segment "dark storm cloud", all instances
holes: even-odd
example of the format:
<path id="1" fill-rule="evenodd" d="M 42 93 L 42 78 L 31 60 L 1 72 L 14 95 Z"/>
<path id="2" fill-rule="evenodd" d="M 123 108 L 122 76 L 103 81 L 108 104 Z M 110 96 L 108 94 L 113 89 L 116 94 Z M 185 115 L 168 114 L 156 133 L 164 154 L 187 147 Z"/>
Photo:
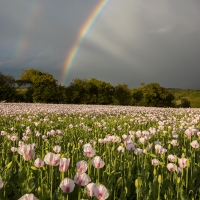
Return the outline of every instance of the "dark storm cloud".
<path id="1" fill-rule="evenodd" d="M 77 70 L 83 67 L 82 63 L 84 62 L 89 65 L 93 59 L 93 64 L 97 67 L 107 66 L 108 73 L 101 77 L 110 75 L 110 80 L 118 80 L 118 82 L 126 82 L 131 86 L 136 87 L 142 82 L 157 82 L 166 87 L 193 88 L 199 88 L 198 79 L 200 58 L 198 54 L 200 51 L 200 28 L 198 24 L 200 23 L 199 4 L 197 1 L 175 1 L 163 1 L 126 1 L 126 5 L 119 1 L 112 1 L 113 10 L 105 14 L 106 18 L 102 17 L 94 26 L 88 36 L 88 42 L 82 43 L 82 50 L 75 61 L 73 69 L 77 68 Z M 96 53 L 100 58 L 104 49 L 106 55 L 112 55 L 113 64 L 109 66 L 105 59 L 100 59 L 95 63 L 94 48 L 95 45 L 100 47 L 96 49 Z M 126 7 L 126 15 L 115 15 L 123 10 L 123 6 Z M 119 62 L 120 58 L 124 62 Z M 92 45 L 90 48 L 88 44 Z M 110 70 L 111 66 L 113 70 Z M 121 81 L 122 77 L 124 81 Z"/>
<path id="2" fill-rule="evenodd" d="M 200 89 L 198 82 L 200 71 L 200 58 L 199 54 L 200 50 L 200 3 L 196 0 L 176 0 L 178 1 L 169 0 L 131 1 L 111 0 L 104 10 L 100 14 L 87 34 L 80 43 L 78 52 L 68 72 L 65 84 L 67 85 L 71 82 L 73 78 L 97 78 L 115 85 L 119 83 L 126 83 L 131 87 L 138 87 L 141 82 L 149 83 L 152 82 L 157 82 L 166 87 Z M 81 28 L 90 14 L 100 1 L 80 0 L 57 1 L 49 0 L 42 1 L 36 0 L 27 1 L 23 0 L 16 1 L 6 0 L 1 0 L 0 13 L 0 70 L 5 74 L 10 74 L 18 78 L 23 70 L 31 67 L 45 72 L 47 71 L 60 80 L 66 58 Z"/>

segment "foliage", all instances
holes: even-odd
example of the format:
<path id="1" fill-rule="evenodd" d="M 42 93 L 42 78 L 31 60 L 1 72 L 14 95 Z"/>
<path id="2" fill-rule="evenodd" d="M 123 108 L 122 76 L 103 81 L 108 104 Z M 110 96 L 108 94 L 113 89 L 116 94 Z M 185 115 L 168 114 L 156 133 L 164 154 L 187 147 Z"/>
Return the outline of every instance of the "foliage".
<path id="1" fill-rule="evenodd" d="M 167 89 L 161 86 L 157 83 L 153 83 L 147 84 L 143 83 L 137 88 L 130 89 L 127 84 L 122 83 L 114 86 L 109 83 L 94 78 L 88 79 L 75 78 L 68 86 L 59 85 L 53 75 L 52 75 L 47 72 L 42 72 L 36 69 L 30 68 L 22 72 L 20 79 L 16 80 L 11 76 L 7 75 L 3 75 L 0 71 L 0 101 L 15 102 L 22 102 L 53 103 L 86 104 L 97 104 L 108 105 L 112 104 L 119 105 L 145 106 L 166 107 L 200 107 L 200 90 L 186 90 L 171 88 L 172 89 Z"/>
<path id="2" fill-rule="evenodd" d="M 184 98 L 181 98 L 180 100 L 180 104 L 177 105 L 177 107 L 185 108 L 189 108 L 190 107 L 190 103 L 188 99 Z"/>
<path id="3" fill-rule="evenodd" d="M 95 99 L 92 102 L 92 103 L 97 104 L 111 104 L 113 103 L 113 99 L 115 88 L 109 83 L 102 81 L 100 81 L 94 78 L 92 78 L 87 82 L 89 87 L 89 93 L 90 99 Z"/>
<path id="4" fill-rule="evenodd" d="M 86 84 L 87 82 L 87 80 L 85 79 L 82 80 L 77 78 L 73 80 L 67 88 L 66 86 L 67 103 L 80 104 L 86 104 L 87 102 L 88 97 Z"/>
<path id="5" fill-rule="evenodd" d="M 13 77 L 9 75 L 3 75 L 0 71 L 0 101 L 14 101 L 15 99 L 16 94 L 15 85 L 15 81 L 14 77 Z"/>
<path id="6" fill-rule="evenodd" d="M 116 100 L 116 104 L 121 105 L 130 105 L 131 101 L 131 92 L 129 88 L 128 89 L 128 85 L 123 83 L 124 84 L 118 84 L 115 88 L 115 94 L 114 96 Z"/>
<path id="7" fill-rule="evenodd" d="M 186 106 L 196 108 L 200 108 L 200 90 L 193 90 L 189 89 L 185 90 L 181 89 L 168 88 L 169 91 L 175 96 L 175 100 L 176 104 L 180 104 L 182 98 L 183 99 L 186 99 L 190 102 L 190 106 L 189 104 Z"/>
<path id="8" fill-rule="evenodd" d="M 67 103 L 84 104 L 112 104 L 113 102 L 114 88 L 111 84 L 101 81 L 98 80 L 94 78 L 93 78 L 89 80 L 85 79 L 74 79 L 66 89 L 67 101 Z"/>
<path id="9" fill-rule="evenodd" d="M 21 75 L 19 81 L 18 79 L 19 83 L 21 80 L 22 85 L 23 83 L 26 84 L 32 84 L 38 80 L 36 80 L 38 76 L 39 78 L 43 73 L 38 70 L 31 68 L 30 69 L 24 70 L 23 69 L 23 73 Z"/>
<path id="10" fill-rule="evenodd" d="M 45 103 L 59 103 L 58 88 L 57 84 L 57 80 L 50 74 L 46 72 L 44 73 L 41 72 L 32 68 L 26 70 L 22 73 L 20 78 L 18 81 L 19 84 L 26 85 L 28 84 L 27 94 L 25 94 L 26 97 L 30 99 L 31 99 L 32 102 Z M 32 96 L 32 100 L 31 98 Z"/>
<path id="11" fill-rule="evenodd" d="M 173 103 L 174 98 L 173 94 L 168 91 L 168 90 L 163 87 L 162 87 L 157 83 L 152 83 L 145 85 L 142 89 L 143 93 L 143 97 L 142 101 L 144 106 L 159 107 L 172 107 L 173 105 L 172 101 Z"/>
<path id="12" fill-rule="evenodd" d="M 142 89 L 140 88 L 136 89 L 134 89 L 130 92 L 132 92 L 132 105 L 137 106 L 143 105 L 142 104 L 142 100 L 144 95 Z"/>

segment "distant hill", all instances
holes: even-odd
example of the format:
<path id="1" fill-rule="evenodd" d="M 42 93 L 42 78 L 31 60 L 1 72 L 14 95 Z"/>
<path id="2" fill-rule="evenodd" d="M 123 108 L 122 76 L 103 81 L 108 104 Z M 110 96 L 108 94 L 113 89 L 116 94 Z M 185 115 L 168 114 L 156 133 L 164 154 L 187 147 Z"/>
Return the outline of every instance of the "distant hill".
<path id="1" fill-rule="evenodd" d="M 186 89 L 186 90 L 175 88 L 167 88 L 167 90 L 171 92 L 175 97 L 175 100 L 178 105 L 179 100 L 180 101 L 184 98 L 190 101 L 190 106 L 193 108 L 200 108 L 200 90 Z"/>

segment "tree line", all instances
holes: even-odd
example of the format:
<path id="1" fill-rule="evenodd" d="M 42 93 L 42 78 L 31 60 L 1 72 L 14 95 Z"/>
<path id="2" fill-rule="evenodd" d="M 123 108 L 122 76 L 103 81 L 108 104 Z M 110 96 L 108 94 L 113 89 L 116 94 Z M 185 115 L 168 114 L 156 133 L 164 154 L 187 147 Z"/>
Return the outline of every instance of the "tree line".
<path id="1" fill-rule="evenodd" d="M 64 86 L 60 85 L 53 75 L 52 75 L 47 72 L 42 72 L 35 69 L 31 68 L 23 71 L 19 79 L 16 80 L 15 78 L 9 75 L 5 75 L 0 71 L 0 101 L 13 102 L 47 103 L 66 104 L 88 104 L 111 105 L 124 105 L 139 106 L 162 107 L 189 107 L 190 103 L 186 98 L 182 99 L 177 105 L 174 96 L 170 91 L 163 87 L 158 83 L 152 83 L 146 84 L 142 83 L 138 88 L 134 88 L 130 89 L 126 83 L 120 83 L 116 86 L 111 85 L 111 84 L 104 81 L 98 80 L 96 78 L 86 79 L 81 79 L 77 78 L 72 81 L 68 86 Z"/>

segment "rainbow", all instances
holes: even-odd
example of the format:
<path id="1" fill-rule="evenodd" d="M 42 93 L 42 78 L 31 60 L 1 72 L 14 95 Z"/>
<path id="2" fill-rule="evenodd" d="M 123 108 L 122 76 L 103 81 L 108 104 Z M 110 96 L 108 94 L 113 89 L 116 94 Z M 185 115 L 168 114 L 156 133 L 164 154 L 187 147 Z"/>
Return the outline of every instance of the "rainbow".
<path id="1" fill-rule="evenodd" d="M 81 42 L 86 35 L 89 31 L 95 21 L 106 6 L 110 1 L 111 0 L 100 0 L 100 1 L 91 13 L 87 19 L 82 26 L 77 36 L 75 41 L 68 54 L 64 62 L 64 66 L 62 70 L 61 80 L 61 84 L 65 85 L 64 84 L 66 77 L 67 74 L 76 56 Z"/>

